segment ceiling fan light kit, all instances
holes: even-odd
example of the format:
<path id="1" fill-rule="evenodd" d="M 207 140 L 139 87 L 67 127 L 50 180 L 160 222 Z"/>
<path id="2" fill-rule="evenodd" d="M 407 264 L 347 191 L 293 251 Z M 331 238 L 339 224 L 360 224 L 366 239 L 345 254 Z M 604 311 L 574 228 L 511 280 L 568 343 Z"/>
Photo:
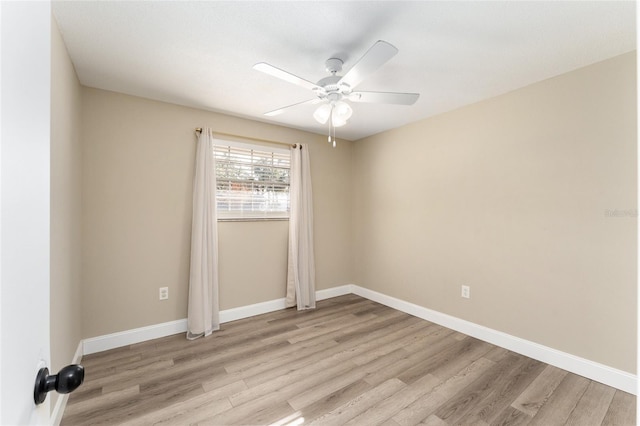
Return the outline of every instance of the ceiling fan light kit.
<path id="1" fill-rule="evenodd" d="M 313 116 L 316 120 L 317 121 L 322 124 L 325 124 L 331 115 L 332 113 L 332 106 L 329 104 L 323 104 L 315 110 Z"/>
<path id="2" fill-rule="evenodd" d="M 315 110 L 313 117 L 321 124 L 326 124 L 329 118 L 331 118 L 331 124 L 335 127 L 340 127 L 346 124 L 347 120 L 351 117 L 353 110 L 350 105 L 342 101 L 332 101 L 331 103 L 322 105 Z"/>
<path id="3" fill-rule="evenodd" d="M 352 116 L 353 111 L 351 107 L 347 103 L 342 101 L 339 101 L 334 104 L 332 114 L 332 119 L 334 127 L 339 127 L 345 124 L 348 119 Z"/>
<path id="4" fill-rule="evenodd" d="M 354 88 L 368 75 L 372 73 L 397 54 L 398 49 L 384 41 L 378 40 L 343 77 L 337 75 L 342 69 L 343 61 L 338 58 L 330 58 L 325 63 L 326 70 L 332 74 L 314 83 L 263 62 L 254 65 L 254 69 L 296 85 L 312 90 L 316 98 L 264 113 L 268 116 L 273 116 L 283 113 L 288 109 L 301 105 L 323 103 L 314 111 L 313 116 L 315 120 L 322 124 L 329 122 L 329 142 L 331 142 L 331 133 L 333 128 L 333 146 L 336 147 L 335 136 L 335 127 L 344 126 L 353 113 L 353 108 L 345 101 L 389 104 L 408 105 L 414 104 L 420 96 L 416 93 L 378 92 L 353 92 Z"/>

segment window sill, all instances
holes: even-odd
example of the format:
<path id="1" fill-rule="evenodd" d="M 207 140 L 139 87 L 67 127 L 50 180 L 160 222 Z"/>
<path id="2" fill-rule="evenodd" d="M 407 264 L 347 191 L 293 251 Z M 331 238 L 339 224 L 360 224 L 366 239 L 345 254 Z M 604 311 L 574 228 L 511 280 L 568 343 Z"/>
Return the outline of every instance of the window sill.
<path id="1" fill-rule="evenodd" d="M 218 218 L 217 221 L 220 222 L 253 222 L 274 221 L 289 221 L 289 218 Z"/>

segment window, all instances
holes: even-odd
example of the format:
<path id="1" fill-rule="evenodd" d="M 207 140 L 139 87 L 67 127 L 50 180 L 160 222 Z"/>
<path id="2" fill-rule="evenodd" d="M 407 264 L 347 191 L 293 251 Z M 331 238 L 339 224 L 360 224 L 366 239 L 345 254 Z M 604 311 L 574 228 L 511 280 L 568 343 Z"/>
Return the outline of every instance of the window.
<path id="1" fill-rule="evenodd" d="M 266 146 L 246 144 L 228 141 L 216 140 L 214 144 L 214 153 L 216 160 L 216 171 L 217 187 L 216 196 L 218 220 L 287 219 L 289 215 L 290 205 L 289 188 L 290 154 L 289 150 L 285 148 L 273 148 Z"/>

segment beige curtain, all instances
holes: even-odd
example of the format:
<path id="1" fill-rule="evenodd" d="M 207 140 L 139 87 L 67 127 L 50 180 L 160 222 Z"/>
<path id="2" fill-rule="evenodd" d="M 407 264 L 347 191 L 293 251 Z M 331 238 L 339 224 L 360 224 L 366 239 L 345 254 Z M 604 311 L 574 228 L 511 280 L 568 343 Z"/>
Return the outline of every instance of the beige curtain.
<path id="1" fill-rule="evenodd" d="M 193 191 L 193 208 L 190 273 L 188 308 L 188 315 L 187 338 L 191 340 L 199 337 L 206 336 L 219 329 L 218 282 L 218 247 L 216 201 L 216 184 L 215 161 L 213 146 L 213 133 L 211 129 L 204 128 L 198 137 Z"/>
<path id="2" fill-rule="evenodd" d="M 296 306 L 300 310 L 315 308 L 315 269 L 313 231 L 313 211 L 311 178 L 308 145 L 297 144 L 291 151 L 290 190 L 290 206 L 288 263 L 286 307 Z"/>

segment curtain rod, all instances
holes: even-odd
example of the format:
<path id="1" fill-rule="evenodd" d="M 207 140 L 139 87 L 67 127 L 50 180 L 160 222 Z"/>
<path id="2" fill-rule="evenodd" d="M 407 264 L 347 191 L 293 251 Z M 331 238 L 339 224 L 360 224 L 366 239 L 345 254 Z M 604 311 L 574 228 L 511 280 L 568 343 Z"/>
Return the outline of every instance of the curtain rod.
<path id="1" fill-rule="evenodd" d="M 288 145 L 295 149 L 299 146 L 301 150 L 303 145 L 295 144 L 290 144 L 282 142 L 265 139 L 261 139 L 257 138 L 242 136 L 218 132 L 214 132 L 214 135 L 218 135 L 223 137 L 226 136 L 234 138 L 244 139 L 254 141 L 270 143 L 282 145 Z M 198 127 L 194 129 L 196 133 L 201 133 L 203 129 Z"/>

